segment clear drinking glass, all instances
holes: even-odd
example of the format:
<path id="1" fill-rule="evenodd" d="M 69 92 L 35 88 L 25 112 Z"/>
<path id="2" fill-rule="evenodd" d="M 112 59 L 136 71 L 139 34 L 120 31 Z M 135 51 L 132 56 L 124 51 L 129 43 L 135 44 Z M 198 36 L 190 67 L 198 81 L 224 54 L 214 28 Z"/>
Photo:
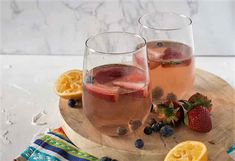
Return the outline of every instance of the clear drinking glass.
<path id="1" fill-rule="evenodd" d="M 88 39 L 85 43 L 86 47 L 84 59 L 83 74 L 83 101 L 84 113 L 96 129 L 105 134 L 111 136 L 119 136 L 128 134 L 140 128 L 144 122 L 148 115 L 151 107 L 151 96 L 150 83 L 147 59 L 145 39 L 135 34 L 124 32 L 105 32 L 107 33 L 102 33 Z M 141 57 L 141 63 L 137 64 L 134 61 L 136 57 Z"/>
<path id="2" fill-rule="evenodd" d="M 149 13 L 139 18 L 139 34 L 146 39 L 147 43 L 147 50 L 150 73 L 151 84 L 152 88 L 152 100 L 155 104 L 161 101 L 168 99 L 181 99 L 192 89 L 195 74 L 193 54 L 194 50 L 194 45 L 192 29 L 192 20 L 188 17 L 179 14 L 166 12 L 152 12 L 154 13 Z"/>

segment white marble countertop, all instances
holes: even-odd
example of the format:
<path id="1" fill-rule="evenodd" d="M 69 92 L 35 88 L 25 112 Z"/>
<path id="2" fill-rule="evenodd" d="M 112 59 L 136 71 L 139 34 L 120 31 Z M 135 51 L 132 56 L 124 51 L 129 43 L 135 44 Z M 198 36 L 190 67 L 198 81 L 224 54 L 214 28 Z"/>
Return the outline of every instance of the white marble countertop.
<path id="1" fill-rule="evenodd" d="M 139 17 L 146 13 L 156 11 L 163 11 L 180 13 L 191 17 L 193 22 L 193 29 L 195 45 L 195 50 L 197 54 L 221 55 L 235 55 L 235 4 L 235 0 L 0 0 L 2 6 L 0 14 L 1 20 L 1 37 L 0 52 L 4 54 L 62 54 L 66 55 L 77 54 L 82 54 L 84 50 L 84 42 L 89 36 L 106 31 L 126 31 L 138 33 L 138 25 L 137 21 Z"/>
<path id="2" fill-rule="evenodd" d="M 44 131 L 48 128 L 58 127 L 59 125 L 57 118 L 58 108 L 58 98 L 54 93 L 53 88 L 55 80 L 60 73 L 73 68 L 78 68 L 82 69 L 83 56 L 54 56 L 32 55 L 0 55 L 0 110 L 0 133 L 2 135 L 0 142 L 0 160 L 5 161 L 11 160 L 26 148 L 35 134 Z M 196 67 L 206 70 L 215 74 L 227 81 L 235 88 L 235 57 L 196 57 Z M 31 124 L 32 116 L 45 110 L 46 115 L 42 119 L 48 123 L 42 126 L 36 126 Z"/>

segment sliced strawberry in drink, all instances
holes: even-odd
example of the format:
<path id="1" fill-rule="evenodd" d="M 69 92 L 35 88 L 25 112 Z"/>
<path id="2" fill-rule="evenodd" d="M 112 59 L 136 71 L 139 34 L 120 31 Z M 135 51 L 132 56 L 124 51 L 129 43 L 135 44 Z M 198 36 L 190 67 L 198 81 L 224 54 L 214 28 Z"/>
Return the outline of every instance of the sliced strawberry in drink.
<path id="1" fill-rule="evenodd" d="M 135 53 L 133 56 L 133 60 L 134 64 L 138 66 L 143 67 L 145 66 L 145 60 L 142 53 Z"/>
<path id="2" fill-rule="evenodd" d="M 124 80 L 130 82 L 144 82 L 146 78 L 145 71 L 137 68 L 133 68 L 125 77 L 124 76 L 122 80 Z"/>
<path id="3" fill-rule="evenodd" d="M 183 60 L 182 63 L 183 64 L 187 66 L 191 64 L 192 62 L 192 58 L 190 58 Z"/>
<path id="4" fill-rule="evenodd" d="M 162 57 L 163 60 L 176 59 L 182 59 L 183 56 L 181 52 L 175 51 L 175 50 L 171 48 L 167 48 L 166 50 L 165 48 L 164 55 Z"/>
<path id="5" fill-rule="evenodd" d="M 152 69 L 153 69 L 159 66 L 160 64 L 161 57 L 164 55 L 161 53 L 162 49 L 160 48 L 159 47 L 157 51 L 155 48 L 148 47 L 150 48 L 148 48 L 148 52 L 149 68 Z"/>
<path id="6" fill-rule="evenodd" d="M 106 67 L 104 66 L 103 68 L 99 68 L 99 70 L 95 70 L 94 73 L 94 78 L 98 83 L 102 84 L 112 81 L 121 77 L 126 74 L 125 73 L 125 72 L 122 67 L 118 66 L 110 67 Z"/>
<path id="7" fill-rule="evenodd" d="M 147 87 L 149 86 L 145 86 L 145 87 L 138 90 L 134 92 L 130 93 L 129 94 L 134 97 L 139 98 L 146 98 L 148 96 L 149 92 L 148 93 L 148 88 Z"/>
<path id="8" fill-rule="evenodd" d="M 191 64 L 191 57 L 189 58 L 184 58 L 187 56 L 185 56 L 180 52 L 178 52 L 171 48 L 167 48 L 164 52 L 164 57 L 163 55 L 161 63 L 162 67 L 173 67 L 178 66 L 176 67 L 183 66 L 187 66 Z"/>
<path id="9" fill-rule="evenodd" d="M 149 61 L 148 65 L 149 63 L 149 69 L 152 69 L 156 68 L 161 65 L 160 61 Z"/>
<path id="10" fill-rule="evenodd" d="M 125 94 L 140 98 L 147 97 L 148 92 L 148 88 L 146 88 L 145 83 L 141 82 L 142 83 L 129 82 L 119 81 L 115 81 L 114 80 L 113 85 L 120 87 L 120 91 L 126 92 L 125 93 Z"/>
<path id="11" fill-rule="evenodd" d="M 122 81 L 114 81 L 113 84 L 114 85 L 119 87 L 122 88 L 129 90 L 133 90 L 134 92 L 134 90 L 138 90 L 144 87 L 145 84 L 141 82 L 141 83 L 130 82 Z"/>
<path id="12" fill-rule="evenodd" d="M 113 102 L 116 102 L 118 99 L 118 95 L 119 97 L 118 93 L 119 87 L 110 87 L 103 85 L 85 84 L 87 85 L 84 85 L 86 91 L 94 96 L 99 98 L 102 99 Z"/>

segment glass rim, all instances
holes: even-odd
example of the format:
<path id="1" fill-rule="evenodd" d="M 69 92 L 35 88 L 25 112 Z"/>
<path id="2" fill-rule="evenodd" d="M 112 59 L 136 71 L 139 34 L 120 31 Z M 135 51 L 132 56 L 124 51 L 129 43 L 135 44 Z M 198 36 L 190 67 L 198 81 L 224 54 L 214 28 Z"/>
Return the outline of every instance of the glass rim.
<path id="1" fill-rule="evenodd" d="M 171 31 L 180 30 L 188 26 L 192 25 L 192 19 L 190 17 L 183 14 L 181 14 L 174 12 L 164 12 L 160 11 L 162 12 L 150 12 L 145 14 L 140 17 L 139 16 L 138 23 L 145 28 L 154 30 L 165 31 Z M 145 25 L 142 21 L 141 23 L 141 21 L 144 17 L 152 14 L 157 14 L 155 13 L 160 13 L 164 14 L 175 15 L 182 18 L 187 20 L 188 22 L 187 24 L 180 26 L 182 27 L 168 28 L 159 28 Z"/>
<path id="2" fill-rule="evenodd" d="M 127 54 L 131 54 L 140 50 L 145 47 L 146 47 L 146 40 L 141 36 L 135 33 L 128 32 L 118 31 L 111 31 L 109 32 L 105 32 L 99 33 L 95 35 L 91 36 L 85 41 L 85 45 L 87 49 L 95 53 L 103 54 L 112 55 L 118 55 Z M 141 39 L 143 42 L 143 46 L 139 47 L 141 48 L 136 48 L 135 50 L 122 52 L 107 52 L 101 51 L 94 49 L 91 47 L 89 47 L 88 42 L 92 40 L 93 39 L 98 36 L 104 35 L 106 34 L 126 34 L 131 36 L 137 38 Z"/>

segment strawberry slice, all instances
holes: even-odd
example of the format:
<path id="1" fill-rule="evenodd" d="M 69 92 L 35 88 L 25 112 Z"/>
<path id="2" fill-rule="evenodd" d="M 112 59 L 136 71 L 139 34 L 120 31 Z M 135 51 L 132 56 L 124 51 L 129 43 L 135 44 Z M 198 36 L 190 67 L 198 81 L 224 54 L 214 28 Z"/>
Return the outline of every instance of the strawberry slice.
<path id="1" fill-rule="evenodd" d="M 119 87 L 122 88 L 129 90 L 138 90 L 144 87 L 145 84 L 141 82 L 141 83 L 128 82 L 120 81 L 114 81 L 113 84 L 114 85 Z"/>
<path id="2" fill-rule="evenodd" d="M 141 83 L 128 82 L 120 81 L 115 81 L 114 80 L 113 85 L 120 87 L 120 91 L 126 92 L 124 93 L 138 98 L 140 98 L 147 97 L 148 93 L 148 89 L 145 87 L 145 83 L 141 82 Z"/>
<path id="3" fill-rule="evenodd" d="M 86 91 L 94 96 L 108 101 L 115 102 L 119 99 L 118 98 L 119 94 L 118 96 L 119 87 L 110 87 L 103 85 L 85 84 L 87 85 L 84 85 Z"/>
<path id="4" fill-rule="evenodd" d="M 102 84 L 112 81 L 121 77 L 125 75 L 125 71 L 121 66 L 107 67 L 104 66 L 104 67 L 94 71 L 94 78 L 98 83 Z"/>
<path id="5" fill-rule="evenodd" d="M 192 58 L 190 57 L 186 59 L 184 57 L 182 53 L 176 51 L 171 48 L 167 48 L 164 52 L 164 57 L 163 55 L 161 63 L 162 67 L 173 67 L 178 66 L 176 67 L 183 66 L 187 66 L 191 64 L 192 62 Z"/>
<path id="6" fill-rule="evenodd" d="M 165 48 L 164 55 L 162 57 L 163 60 L 176 59 L 182 59 L 183 56 L 181 52 L 178 52 L 174 50 L 171 48 L 167 48 L 166 50 Z"/>
<path id="7" fill-rule="evenodd" d="M 149 67 L 150 71 L 152 69 L 154 69 L 161 65 L 160 61 L 149 61 L 148 65 L 149 63 Z"/>
<path id="8" fill-rule="evenodd" d="M 133 55 L 133 60 L 134 64 L 141 66 L 139 67 L 144 67 L 145 66 L 145 62 L 144 57 L 142 53 L 137 53 Z"/>
<path id="9" fill-rule="evenodd" d="M 123 80 L 127 81 L 128 82 L 144 82 L 146 78 L 145 72 L 143 70 L 136 68 L 132 69 L 129 73 L 130 74 L 127 74 L 124 78 L 123 76 Z"/>

